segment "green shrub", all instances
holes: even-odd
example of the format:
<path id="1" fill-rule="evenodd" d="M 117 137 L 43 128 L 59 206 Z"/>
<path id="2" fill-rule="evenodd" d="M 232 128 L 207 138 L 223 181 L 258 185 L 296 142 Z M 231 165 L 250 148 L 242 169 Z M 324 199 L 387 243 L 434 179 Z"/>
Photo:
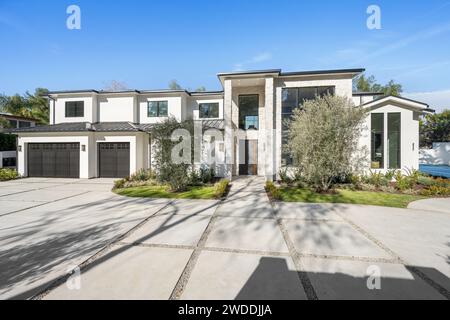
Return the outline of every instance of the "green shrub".
<path id="1" fill-rule="evenodd" d="M 0 181 L 5 181 L 14 180 L 19 178 L 19 175 L 15 169 L 0 169 Z"/>
<path id="2" fill-rule="evenodd" d="M 403 175 L 401 171 L 399 171 L 395 174 L 396 186 L 399 191 L 405 192 L 407 190 L 413 189 L 416 184 L 417 184 L 417 180 L 418 176 L 407 176 Z"/>
<path id="3" fill-rule="evenodd" d="M 226 194 L 230 181 L 227 179 L 222 179 L 222 180 L 215 184 L 215 198 L 219 199 L 223 198 Z"/>
<path id="4" fill-rule="evenodd" d="M 422 190 L 421 195 L 429 197 L 436 196 L 450 196 L 450 187 L 434 186 L 429 187 L 429 188 Z"/>
<path id="5" fill-rule="evenodd" d="M 397 172 L 397 170 L 388 170 L 386 174 L 385 175 L 386 181 L 387 179 L 390 183 L 393 180 Z"/>
<path id="6" fill-rule="evenodd" d="M 189 165 L 183 164 L 171 164 L 162 168 L 160 173 L 160 177 L 165 177 L 161 182 L 166 183 L 170 186 L 170 191 L 175 192 L 180 192 L 185 191 L 191 182 L 191 178 L 188 173 L 187 166 Z"/>
<path id="7" fill-rule="evenodd" d="M 215 170 L 212 168 L 207 168 L 204 167 L 200 168 L 200 181 L 205 184 L 213 182 L 213 181 L 215 177 Z"/>
<path id="8" fill-rule="evenodd" d="M 113 190 L 121 189 L 124 188 L 126 181 L 125 179 L 122 179 L 114 181 L 114 186 Z"/>
<path id="9" fill-rule="evenodd" d="M 141 182 L 150 180 L 155 179 L 155 175 L 153 174 L 151 170 L 141 169 L 136 173 L 130 176 L 128 180 L 129 181 L 139 181 Z"/>
<path id="10" fill-rule="evenodd" d="M 288 185 L 292 184 L 293 182 L 293 180 L 289 173 L 289 169 L 288 168 L 284 168 L 280 170 L 279 174 L 281 183 Z"/>
<path id="11" fill-rule="evenodd" d="M 270 181 L 267 181 L 266 184 L 266 189 L 267 193 L 271 196 L 272 199 L 277 200 L 281 200 L 282 197 L 281 194 L 280 190 L 276 187 L 274 183 Z"/>
<path id="12" fill-rule="evenodd" d="M 388 186 L 390 182 L 383 173 L 379 172 L 370 172 L 370 174 L 368 178 L 368 183 L 371 184 L 377 188 L 379 188 L 383 186 Z"/>

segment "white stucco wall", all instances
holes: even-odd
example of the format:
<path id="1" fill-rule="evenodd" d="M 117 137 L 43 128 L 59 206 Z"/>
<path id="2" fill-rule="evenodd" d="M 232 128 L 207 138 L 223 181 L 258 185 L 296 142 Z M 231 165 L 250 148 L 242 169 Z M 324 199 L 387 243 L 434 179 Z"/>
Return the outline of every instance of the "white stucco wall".
<path id="1" fill-rule="evenodd" d="M 136 118 L 135 116 L 134 99 L 136 99 L 132 96 L 109 96 L 111 97 L 100 96 L 98 97 L 99 115 L 99 122 L 135 122 Z"/>
<path id="2" fill-rule="evenodd" d="M 86 151 L 80 150 L 80 178 L 85 179 L 94 178 L 98 177 L 98 143 L 107 142 L 123 142 L 130 143 L 130 173 L 132 174 L 141 169 L 147 169 L 149 164 L 148 157 L 148 135 L 145 133 L 138 133 L 134 134 L 126 133 L 91 133 L 73 133 L 41 134 L 37 137 L 23 134 L 18 138 L 18 145 L 22 147 L 22 151 L 18 153 L 18 171 L 22 176 L 27 176 L 27 161 L 28 143 L 80 143 L 80 149 L 82 145 L 86 145 Z"/>
<path id="3" fill-rule="evenodd" d="M 162 96 L 144 96 L 139 96 L 139 103 L 138 101 L 139 109 L 139 114 L 140 122 L 144 124 L 151 124 L 160 123 L 168 117 L 164 117 L 156 118 L 148 117 L 148 102 L 153 101 L 168 101 L 168 116 L 173 117 L 179 121 L 182 121 L 183 115 L 182 109 L 183 105 L 182 96 L 174 96 L 170 97 L 161 95 Z"/>
<path id="4" fill-rule="evenodd" d="M 384 113 L 384 160 L 385 168 L 380 170 L 373 170 L 384 172 L 388 170 L 388 138 L 387 134 L 388 128 L 388 113 L 401 113 L 401 170 L 415 169 L 419 169 L 419 114 L 409 109 L 389 104 L 382 107 L 370 110 L 370 113 Z M 364 146 L 368 149 L 369 153 L 367 156 L 368 168 L 369 171 L 371 158 L 370 154 L 371 150 L 371 117 L 369 116 L 364 125 L 364 130 L 360 140 L 360 147 Z"/>
<path id="5" fill-rule="evenodd" d="M 187 100 L 187 104 L 186 113 L 187 114 L 186 119 L 201 120 L 213 120 L 222 119 L 224 118 L 223 99 L 221 98 L 199 97 L 192 97 Z M 218 103 L 219 105 L 219 118 L 204 119 L 200 119 L 199 114 L 199 105 L 203 103 Z"/>
<path id="6" fill-rule="evenodd" d="M 93 178 L 92 172 L 90 169 L 90 163 L 92 163 L 91 157 L 92 141 L 89 137 L 93 134 L 87 133 L 71 134 L 63 133 L 56 134 L 41 134 L 39 137 L 22 134 L 18 139 L 18 146 L 20 146 L 22 150 L 18 152 L 17 166 L 19 174 L 23 176 L 28 176 L 27 168 L 28 166 L 27 162 L 28 144 L 31 143 L 79 143 L 81 148 L 82 144 L 86 146 L 86 151 L 84 152 L 80 150 L 80 179 L 86 179 Z"/>
<path id="7" fill-rule="evenodd" d="M 55 124 L 63 123 L 84 122 L 96 122 L 96 114 L 97 112 L 95 98 L 92 96 L 86 97 L 88 96 L 81 96 L 77 97 L 68 97 L 60 98 L 56 99 L 55 104 L 55 112 L 54 116 L 55 120 Z M 84 117 L 66 118 L 65 113 L 65 103 L 71 101 L 84 101 Z M 53 116 L 51 113 L 50 116 L 51 120 L 53 121 Z M 54 111 L 52 106 L 51 111 Z M 53 107 L 53 103 L 51 104 Z"/>

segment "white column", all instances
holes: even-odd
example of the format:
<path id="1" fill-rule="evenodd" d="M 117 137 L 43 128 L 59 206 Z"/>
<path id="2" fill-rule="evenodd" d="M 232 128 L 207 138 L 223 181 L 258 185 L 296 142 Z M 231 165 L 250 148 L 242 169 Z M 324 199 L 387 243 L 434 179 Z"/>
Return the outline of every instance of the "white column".
<path id="1" fill-rule="evenodd" d="M 275 177 L 276 173 L 275 171 L 276 167 L 276 159 L 275 128 L 275 110 L 274 77 L 267 77 L 265 84 L 265 152 L 265 175 L 267 181 L 273 181 Z"/>
<path id="2" fill-rule="evenodd" d="M 232 115 L 232 84 L 231 80 L 224 80 L 224 119 L 225 135 L 224 139 L 225 143 L 225 176 L 231 180 L 233 175 L 234 154 L 233 141 L 234 139 Z"/>

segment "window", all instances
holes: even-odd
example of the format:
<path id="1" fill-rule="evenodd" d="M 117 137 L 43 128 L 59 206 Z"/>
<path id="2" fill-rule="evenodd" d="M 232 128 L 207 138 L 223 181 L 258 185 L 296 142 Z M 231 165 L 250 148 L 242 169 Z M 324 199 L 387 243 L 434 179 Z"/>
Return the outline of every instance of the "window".
<path id="1" fill-rule="evenodd" d="M 84 101 L 73 101 L 69 102 L 66 102 L 65 105 L 65 114 L 66 118 L 73 118 L 84 117 Z"/>
<path id="2" fill-rule="evenodd" d="M 259 130 L 259 95 L 240 95 L 239 98 L 239 128 L 243 130 Z"/>
<path id="3" fill-rule="evenodd" d="M 317 96 L 322 97 L 326 95 L 335 95 L 335 86 L 324 86 L 322 87 L 312 87 L 290 88 L 284 88 L 282 92 L 282 147 L 283 151 L 282 158 L 282 163 L 284 166 L 293 165 L 293 160 L 286 148 L 288 140 L 288 132 L 289 122 L 292 118 L 295 109 L 301 109 L 306 100 L 314 100 Z"/>
<path id="4" fill-rule="evenodd" d="M 17 128 L 17 120 L 9 120 L 9 124 L 11 128 Z"/>
<path id="5" fill-rule="evenodd" d="M 219 118 L 219 103 L 201 103 L 199 106 L 199 117 L 202 119 L 215 118 Z"/>
<path id="6" fill-rule="evenodd" d="M 388 116 L 388 159 L 389 169 L 401 169 L 401 113 L 389 113 Z"/>
<path id="7" fill-rule="evenodd" d="M 168 101 L 151 101 L 149 102 L 148 103 L 148 117 L 154 118 L 155 117 L 168 117 Z"/>
<path id="8" fill-rule="evenodd" d="M 371 116 L 371 165 L 372 169 L 384 169 L 384 114 L 380 113 L 373 113 Z"/>
<path id="9" fill-rule="evenodd" d="M 27 128 L 31 127 L 31 123 L 29 122 L 24 121 L 20 121 L 19 124 L 19 128 Z"/>

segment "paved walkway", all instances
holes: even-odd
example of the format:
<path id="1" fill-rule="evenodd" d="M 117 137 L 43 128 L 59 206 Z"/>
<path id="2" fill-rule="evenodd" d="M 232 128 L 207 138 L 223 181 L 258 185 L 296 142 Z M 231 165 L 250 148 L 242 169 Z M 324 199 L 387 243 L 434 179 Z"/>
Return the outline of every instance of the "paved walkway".
<path id="1" fill-rule="evenodd" d="M 410 209 L 424 210 L 431 211 L 441 212 L 450 214 L 450 198 L 437 198 L 435 199 L 427 199 L 414 202 L 413 202 L 407 207 Z"/>
<path id="2" fill-rule="evenodd" d="M 0 237 L 2 270 L 11 270 L 8 277 L 10 293 L 20 291 L 14 283 L 34 288 L 33 284 L 42 283 L 38 272 L 42 266 L 47 266 L 45 286 L 22 293 L 21 297 L 32 297 L 46 299 L 402 299 L 450 299 L 450 215 L 431 211 L 330 204 L 270 203 L 264 191 L 264 179 L 252 177 L 235 180 L 226 201 L 160 200 L 123 198 L 107 193 L 94 203 L 83 194 L 74 196 L 73 200 L 82 203 L 81 208 L 63 200 L 44 204 L 38 208 L 22 210 L 0 217 L 2 237 Z M 58 277 L 64 274 L 68 257 L 80 267 L 81 277 Z M 113 222 L 115 232 L 92 232 L 82 226 L 87 225 L 103 228 Z M 77 183 L 50 187 L 57 198 L 59 188 L 73 189 Z M 377 279 L 367 278 L 378 273 L 380 277 L 381 290 L 371 290 Z M 8 256 L 8 245 L 15 252 L 14 256 Z M 46 220 L 36 226 L 32 220 Z M 66 235 L 72 236 L 73 241 L 66 241 Z"/>

